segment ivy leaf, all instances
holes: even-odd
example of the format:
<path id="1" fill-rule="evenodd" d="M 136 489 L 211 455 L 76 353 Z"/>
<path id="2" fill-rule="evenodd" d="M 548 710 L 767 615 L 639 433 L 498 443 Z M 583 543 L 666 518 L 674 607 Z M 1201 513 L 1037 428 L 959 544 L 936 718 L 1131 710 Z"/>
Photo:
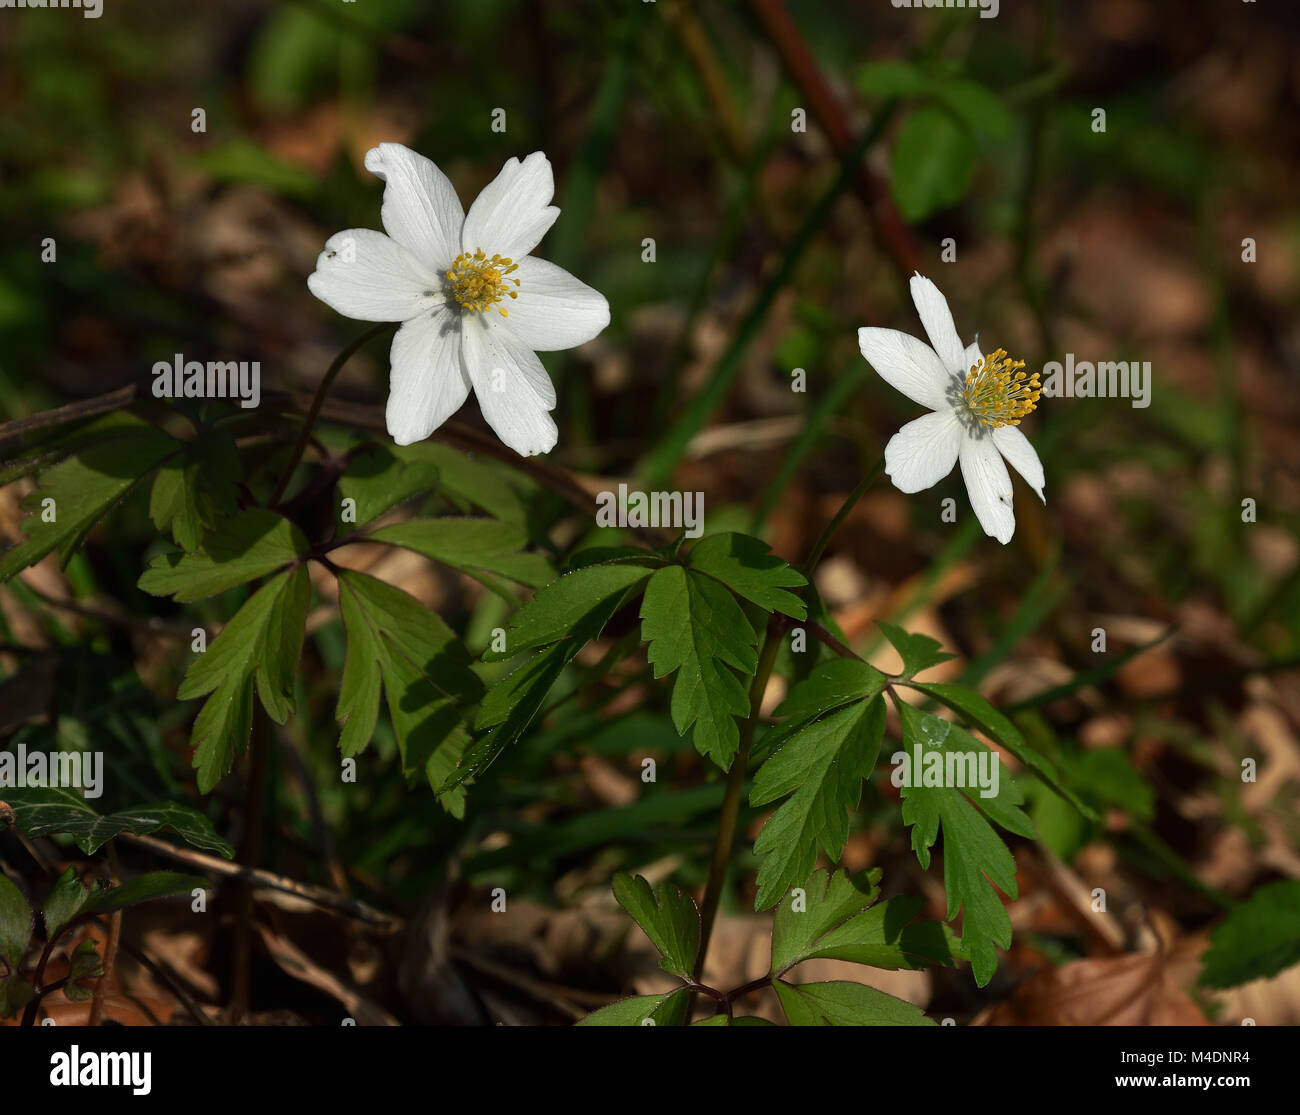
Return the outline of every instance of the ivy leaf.
<path id="1" fill-rule="evenodd" d="M 1059 775 L 1049 760 L 1027 745 L 1021 733 L 1009 719 L 978 694 L 962 687 L 948 684 L 909 682 L 911 686 L 956 711 L 970 723 L 1000 744 L 1052 790 L 1090 820 L 1098 820 L 1097 812 L 1061 782 Z"/>
<path id="2" fill-rule="evenodd" d="M 790 1024 L 796 1026 L 930 1026 L 937 1025 L 914 1005 L 865 985 L 843 981 L 824 982 L 794 985 L 776 979 L 774 986 Z"/>
<path id="3" fill-rule="evenodd" d="M 82 907 L 81 914 L 108 913 L 148 901 L 183 894 L 187 895 L 196 889 L 207 889 L 211 884 L 204 877 L 166 871 L 148 873 L 130 880 L 119 886 L 92 892 Z"/>
<path id="4" fill-rule="evenodd" d="M 795 891 L 780 904 L 775 917 L 772 946 L 772 975 L 778 975 L 802 961 L 817 957 L 846 960 L 884 969 L 915 969 L 953 964 L 951 942 L 942 925 L 931 922 L 913 923 L 924 904 L 920 898 L 900 896 L 878 904 L 880 869 L 874 869 L 858 880 L 841 870 L 829 875 L 819 868 L 803 887 L 802 903 L 797 904 Z"/>
<path id="5" fill-rule="evenodd" d="M 682 1025 L 685 1021 L 689 995 L 688 989 L 681 988 L 662 994 L 630 997 L 609 1005 L 589 1014 L 577 1022 L 577 1026 L 597 1026 Z"/>
<path id="6" fill-rule="evenodd" d="M 241 472 L 236 443 L 232 437 L 220 431 L 208 430 L 200 439 L 186 444 L 182 451 L 166 460 L 155 475 L 150 498 L 150 517 L 160 532 L 170 528 L 175 541 L 185 553 L 199 549 L 205 531 L 212 529 L 220 516 L 233 514 L 236 508 L 237 486 Z"/>
<path id="7" fill-rule="evenodd" d="M 0 873 L 0 957 L 8 966 L 8 975 L 16 973 L 29 943 L 34 926 L 34 919 L 32 909 L 26 897 L 20 889 L 2 873 Z"/>
<path id="8" fill-rule="evenodd" d="M 679 735 L 694 725 L 695 749 L 727 770 L 739 747 L 739 731 L 734 717 L 748 715 L 750 701 L 744 684 L 731 668 L 751 677 L 757 669 L 756 634 L 734 597 L 718 581 L 675 564 L 658 569 L 649 580 L 642 603 L 642 639 L 649 643 L 648 657 L 657 679 L 677 671 L 671 699 L 671 716 Z"/>
<path id="9" fill-rule="evenodd" d="M 283 572 L 258 590 L 240 609 L 205 653 L 200 655 L 188 671 L 177 695 L 182 701 L 211 693 L 195 723 L 192 734 L 200 792 L 208 793 L 229 770 L 236 756 L 246 748 L 251 728 L 254 681 L 263 707 L 276 723 L 284 723 L 294 706 L 293 685 L 303 638 L 310 591 L 305 564 Z"/>
<path id="10" fill-rule="evenodd" d="M 82 884 L 75 867 L 69 867 L 56 882 L 44 905 L 43 912 L 46 928 L 47 940 L 53 941 L 62 928 L 78 915 L 91 894 Z"/>
<path id="11" fill-rule="evenodd" d="M 642 876 L 620 873 L 614 877 L 612 885 L 617 900 L 639 925 L 662 955 L 661 968 L 685 981 L 691 980 L 701 935 L 700 916 L 692 897 L 667 883 L 661 883 L 654 891 Z"/>
<path id="12" fill-rule="evenodd" d="M 342 571 L 338 577 L 340 605 L 348 643 L 336 715 L 343 725 L 340 748 L 346 758 L 360 753 L 368 744 L 375 728 L 381 691 L 386 695 L 388 707 L 403 759 L 403 772 L 409 782 L 422 773 L 435 790 L 453 773 L 470 739 L 462 721 L 462 708 L 481 699 L 482 684 L 470 668 L 470 656 L 463 644 L 439 617 L 408 594 L 373 577 L 352 571 Z M 442 803 L 454 816 L 464 816 L 464 792 L 449 797 Z"/>
<path id="13" fill-rule="evenodd" d="M 878 626 L 899 654 L 903 661 L 902 676 L 910 677 L 944 661 L 956 657 L 941 650 L 941 644 L 936 640 L 926 635 L 909 633 L 894 625 L 878 621 Z"/>
<path id="14" fill-rule="evenodd" d="M 564 575 L 542 589 L 513 616 L 507 633 L 505 650 L 498 652 L 489 651 L 483 656 L 485 661 L 494 661 L 512 657 L 521 652 L 558 641 L 596 614 L 606 614 L 611 602 L 616 600 L 615 609 L 622 606 L 622 600 L 651 575 L 651 570 L 643 566 L 628 563 L 592 565 Z"/>
<path id="15" fill-rule="evenodd" d="M 737 533 L 726 533 L 707 537 L 693 547 L 687 558 L 687 565 L 720 581 L 734 593 L 769 612 L 779 612 L 799 620 L 806 619 L 806 607 L 799 597 L 786 590 L 791 587 L 801 587 L 807 583 L 802 575 L 773 553 L 763 540 Z"/>
<path id="16" fill-rule="evenodd" d="M 886 710 L 879 697 L 850 704 L 798 731 L 758 769 L 750 798 L 751 805 L 760 806 L 791 794 L 765 824 L 754 844 L 754 853 L 764 857 L 758 871 L 755 910 L 764 910 L 774 905 L 789 888 L 806 880 L 814 865 L 819 845 L 832 861 L 839 859 L 850 828 L 847 811 L 858 807 L 863 779 L 874 770 L 883 737 Z"/>
<path id="17" fill-rule="evenodd" d="M 1203 986 L 1222 988 L 1234 987 L 1257 979 L 1270 978 L 1300 961 L 1300 880 L 1284 880 L 1267 885 L 1255 891 L 1246 901 L 1231 911 L 1225 921 L 1213 931 L 1198 982 Z"/>
<path id="18" fill-rule="evenodd" d="M 58 548 L 64 564 L 96 523 L 144 477 L 179 448 L 178 441 L 144 423 L 124 427 L 114 439 L 97 443 L 47 469 L 42 478 L 42 485 L 22 502 L 34 512 L 23 524 L 28 537 L 0 556 L 0 584 Z"/>
<path id="19" fill-rule="evenodd" d="M 209 534 L 201 550 L 187 554 L 172 552 L 156 557 L 139 580 L 138 587 L 153 595 L 171 595 L 178 602 L 188 602 L 211 596 L 272 573 L 292 562 L 302 559 L 309 552 L 309 544 L 299 528 L 287 519 L 268 510 L 250 509 L 221 522 L 220 529 Z"/>
<path id="20" fill-rule="evenodd" d="M 338 482 L 338 493 L 340 498 L 339 529 L 346 532 L 368 523 L 419 493 L 436 487 L 439 475 L 438 468 L 432 461 L 419 458 L 402 459 L 386 446 L 372 443 L 360 449 L 353 455 Z M 345 510 L 344 500 L 353 500 L 353 505 Z"/>
<path id="21" fill-rule="evenodd" d="M 936 754 L 942 761 L 949 753 L 988 754 L 987 763 L 998 764 L 998 795 L 970 799 L 981 791 L 969 786 L 966 791 L 947 785 L 901 786 L 903 822 L 912 827 L 912 847 L 923 869 L 929 869 L 930 852 L 942 823 L 944 835 L 944 878 L 949 922 L 963 911 L 962 944 L 970 956 L 977 985 L 986 986 L 997 966 L 996 946 L 1008 948 L 1011 942 L 1011 923 L 994 886 L 1012 898 L 1018 897 L 1013 856 L 985 818 L 1018 835 L 1034 838 L 1034 827 L 1019 807 L 1023 797 L 988 748 L 955 725 L 899 702 L 904 752 L 911 764 L 912 781 L 921 783 L 927 755 Z M 922 766 L 914 763 L 916 747 L 921 748 Z"/>
<path id="22" fill-rule="evenodd" d="M 70 834 L 83 853 L 92 854 L 110 839 L 123 832 L 145 835 L 167 828 L 175 832 L 191 846 L 232 859 L 235 851 L 232 845 L 217 835 L 207 817 L 190 807 L 172 802 L 150 803 L 108 815 L 98 814 L 79 793 L 69 787 L 26 787 L 5 790 L 6 799 L 13 809 L 18 827 L 31 839 L 63 831 Z"/>
<path id="23" fill-rule="evenodd" d="M 405 547 L 483 581 L 482 572 L 495 573 L 530 587 L 539 587 L 553 580 L 556 572 L 542 555 L 518 552 L 529 542 L 525 530 L 518 525 L 495 519 L 443 517 L 413 520 L 382 527 L 369 535 L 369 539 Z"/>

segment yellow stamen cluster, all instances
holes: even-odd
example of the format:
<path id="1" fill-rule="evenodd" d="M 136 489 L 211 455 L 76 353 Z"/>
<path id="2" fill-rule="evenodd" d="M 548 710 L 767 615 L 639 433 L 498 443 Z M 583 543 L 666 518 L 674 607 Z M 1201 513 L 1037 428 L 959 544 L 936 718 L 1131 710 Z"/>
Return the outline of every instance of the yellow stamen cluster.
<path id="1" fill-rule="evenodd" d="M 511 259 L 494 254 L 489 259 L 480 247 L 472 254 L 466 252 L 458 256 L 446 274 L 456 301 L 466 310 L 473 313 L 483 313 L 507 297 L 517 299 L 517 291 L 509 289 L 509 283 L 519 288 L 520 280 L 507 278 L 519 267 Z M 505 307 L 496 306 L 502 317 L 509 316 Z"/>
<path id="2" fill-rule="evenodd" d="M 968 407 L 984 424 L 995 428 L 1007 425 L 1017 426 L 1021 419 L 1035 409 L 1036 404 L 1041 395 L 1040 377 L 1037 372 L 1027 378 L 1024 371 L 1025 361 L 1011 361 L 1004 349 L 998 349 L 972 366 L 966 374 L 964 396 Z"/>

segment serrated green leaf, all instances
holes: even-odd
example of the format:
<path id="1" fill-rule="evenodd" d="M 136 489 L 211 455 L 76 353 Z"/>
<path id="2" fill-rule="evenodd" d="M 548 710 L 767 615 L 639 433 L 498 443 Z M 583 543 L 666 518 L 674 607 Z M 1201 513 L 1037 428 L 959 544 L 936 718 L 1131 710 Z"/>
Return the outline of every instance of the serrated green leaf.
<path id="1" fill-rule="evenodd" d="M 901 675 L 908 678 L 933 666 L 956 657 L 942 650 L 938 641 L 926 635 L 909 633 L 894 625 L 878 620 L 878 625 L 885 636 L 898 652 L 903 662 Z"/>
<path id="2" fill-rule="evenodd" d="M 890 187 L 892 196 L 909 223 L 921 221 L 940 209 L 953 205 L 962 200 L 968 191 L 978 155 L 977 147 L 967 127 L 943 108 L 927 105 L 911 113 L 903 123 L 890 162 Z"/>
<path id="3" fill-rule="evenodd" d="M 872 870 L 865 879 L 854 879 L 842 870 L 830 875 L 819 868 L 803 888 L 803 902 L 796 904 L 794 890 L 778 905 L 773 932 L 771 971 L 775 976 L 805 960 L 816 957 L 846 960 L 884 969 L 917 969 L 953 963 L 952 943 L 942 924 L 913 921 L 923 906 L 921 899 L 903 895 L 877 904 L 879 869 Z"/>
<path id="4" fill-rule="evenodd" d="M 172 830 L 190 845 L 205 851 L 217 853 L 228 859 L 234 856 L 234 847 L 218 836 L 206 816 L 187 806 L 171 802 L 152 803 L 105 815 L 98 814 L 77 791 L 67 787 L 26 787 L 5 790 L 5 798 L 14 810 L 18 827 L 30 838 L 63 832 L 72 835 L 79 848 L 86 854 L 93 854 L 107 841 L 122 832 L 147 835 L 164 828 Z"/>
<path id="5" fill-rule="evenodd" d="M 806 619 L 806 607 L 801 599 L 786 589 L 806 585 L 806 578 L 774 554 L 763 540 L 742 534 L 727 533 L 706 537 L 692 548 L 687 559 L 688 567 L 713 577 L 728 587 L 732 592 L 769 612 L 779 612 L 798 620 Z"/>
<path id="6" fill-rule="evenodd" d="M 1300 880 L 1283 880 L 1259 888 L 1244 902 L 1231 911 L 1226 920 L 1213 931 L 1198 982 L 1203 986 L 1222 988 L 1234 987 L 1258 979 L 1267 979 L 1300 962 Z"/>
<path id="7" fill-rule="evenodd" d="M 962 945 L 970 956 L 977 985 L 986 986 L 997 966 L 996 946 L 1010 947 L 1012 925 L 994 886 L 1013 899 L 1018 896 L 1015 860 L 986 818 L 1019 835 L 1034 838 L 1033 826 L 1019 807 L 1023 799 L 1013 781 L 1002 771 L 995 754 L 957 726 L 899 702 L 904 753 L 911 764 L 911 782 L 923 781 L 925 757 L 933 752 L 943 758 L 949 753 L 989 754 L 986 763 L 998 763 L 998 794 L 984 798 L 979 787 L 959 788 L 947 785 L 901 785 L 903 821 L 912 828 L 911 844 L 923 869 L 929 869 L 930 852 L 942 824 L 944 836 L 944 878 L 949 922 L 962 912 Z M 922 770 L 915 768 L 914 747 L 921 746 Z"/>
<path id="8" fill-rule="evenodd" d="M 438 469 L 439 488 L 484 511 L 495 518 L 521 526 L 527 525 L 527 509 L 518 493 L 507 480 L 505 471 L 485 462 L 477 460 L 449 446 L 430 441 L 391 447 L 391 452 L 403 461 L 429 463 Z"/>
<path id="9" fill-rule="evenodd" d="M 656 995 L 636 996 L 621 1000 L 593 1012 L 577 1022 L 577 1026 L 598 1026 L 683 1025 L 690 994 L 685 987 L 669 992 Z"/>
<path id="10" fill-rule="evenodd" d="M 34 926 L 34 919 L 32 909 L 26 897 L 20 889 L 2 873 L 0 873 L 0 958 L 6 962 L 9 973 L 15 973 L 18 969 L 31 937 Z"/>
<path id="11" fill-rule="evenodd" d="M 865 985 L 843 981 L 823 982 L 795 985 L 777 979 L 774 985 L 790 1024 L 794 1026 L 932 1026 L 936 1024 L 914 1005 Z"/>
<path id="12" fill-rule="evenodd" d="M 691 897 L 669 883 L 662 883 L 654 890 L 642 876 L 620 873 L 614 877 L 612 886 L 616 898 L 642 929 L 662 955 L 661 968 L 686 981 L 691 980 L 701 935 L 700 915 Z"/>
<path id="13" fill-rule="evenodd" d="M 957 712 L 969 722 L 1001 745 L 1059 796 L 1090 820 L 1097 820 L 1097 812 L 1060 781 L 1060 776 L 1051 762 L 1028 745 L 1020 732 L 1011 721 L 977 693 L 959 686 L 949 684 L 909 682 L 912 687 L 928 695 Z"/>
<path id="14" fill-rule="evenodd" d="M 672 564 L 656 571 L 649 580 L 642 602 L 642 639 L 649 643 L 648 658 L 658 679 L 676 671 L 671 702 L 671 716 L 679 735 L 694 726 L 693 742 L 697 750 L 727 770 L 739 747 L 739 732 L 735 717 L 749 714 L 749 698 L 745 685 L 731 668 L 750 678 L 757 669 L 757 636 L 734 597 L 714 579 Z"/>
<path id="15" fill-rule="evenodd" d="M 56 882 L 45 902 L 43 910 L 47 940 L 53 940 L 67 923 L 77 916 L 91 894 L 82 884 L 75 867 L 69 867 Z"/>
<path id="16" fill-rule="evenodd" d="M 189 895 L 194 889 L 207 890 L 211 884 L 206 878 L 169 871 L 159 871 L 139 876 L 119 886 L 92 892 L 80 910 L 82 914 L 108 913 L 147 901 L 184 894 Z"/>
<path id="17" fill-rule="evenodd" d="M 66 985 L 62 988 L 68 999 L 75 1002 L 83 1002 L 93 998 L 93 989 L 81 986 L 80 981 L 102 977 L 104 973 L 102 961 L 94 940 L 87 939 L 82 941 L 74 951 L 70 959 Z"/>
<path id="18" fill-rule="evenodd" d="M 856 700 L 870 700 L 884 691 L 889 679 L 882 673 L 867 663 L 857 659 L 835 658 L 819 665 L 802 681 L 795 685 L 785 699 L 775 711 L 777 717 L 789 718 L 791 723 L 799 723 L 830 712 Z"/>
<path id="19" fill-rule="evenodd" d="M 346 758 L 360 753 L 369 744 L 377 718 L 381 691 L 385 694 L 408 781 L 423 774 L 436 791 L 455 771 L 470 739 L 462 721 L 464 707 L 481 699 L 483 686 L 471 669 L 469 652 L 439 616 L 405 592 L 365 574 L 345 570 L 339 574 L 339 597 L 348 643 L 336 716 L 343 726 L 339 749 Z M 442 805 L 457 817 L 463 816 L 464 791 L 447 796 Z"/>
<path id="20" fill-rule="evenodd" d="M 518 525 L 495 519 L 443 517 L 416 520 L 384 526 L 367 536 L 372 540 L 401 546 L 473 576 L 483 571 L 499 574 L 529 587 L 540 587 L 555 579 L 555 572 L 550 563 L 540 555 L 519 553 L 528 541 L 526 532 Z"/>
<path id="21" fill-rule="evenodd" d="M 185 445 L 181 451 L 163 462 L 155 475 L 150 498 L 150 517 L 160 532 L 170 528 L 175 542 L 187 553 L 199 549 L 205 531 L 212 529 L 221 515 L 233 515 L 236 505 L 237 485 L 241 472 L 236 444 L 233 438 L 221 431 L 209 430 L 199 439 Z"/>
<path id="22" fill-rule="evenodd" d="M 651 570 L 639 565 L 627 563 L 589 566 L 565 575 L 543 588 L 513 616 L 507 633 L 506 650 L 499 652 L 488 651 L 484 656 L 484 661 L 495 661 L 511 657 L 523 651 L 550 644 L 568 636 L 574 628 L 584 624 L 594 614 L 607 611 L 612 601 L 617 599 L 619 608 L 623 598 L 651 576 Z"/>
<path id="23" fill-rule="evenodd" d="M 214 595 L 272 573 L 305 556 L 311 548 L 299 528 L 287 519 L 267 510 L 251 509 L 221 521 L 220 528 L 207 535 L 202 550 L 188 554 L 173 552 L 156 557 L 137 583 L 141 589 L 154 595 L 171 595 L 179 602 L 188 602 Z"/>
<path id="24" fill-rule="evenodd" d="M 34 513 L 23 523 L 28 537 L 0 556 L 0 584 L 58 548 L 64 563 L 94 525 L 144 477 L 180 447 L 178 441 L 152 427 L 144 426 L 111 440 L 94 444 L 46 470 L 40 487 L 23 501 Z"/>
<path id="25" fill-rule="evenodd" d="M 177 695 L 182 700 L 210 694 L 195 723 L 190 741 L 196 748 L 194 760 L 201 792 L 208 793 L 230 769 L 235 757 L 247 746 L 252 721 L 253 679 L 265 710 L 278 723 L 283 723 L 294 708 L 293 683 L 301 650 L 310 588 L 305 564 L 283 572 L 258 590 L 232 618 L 205 653 L 198 657 L 188 671 Z"/>
<path id="26" fill-rule="evenodd" d="M 352 456 L 338 483 L 338 492 L 340 499 L 338 531 L 348 533 L 368 523 L 417 494 L 435 488 L 439 475 L 437 467 L 432 461 L 420 458 L 406 459 L 399 457 L 386 445 L 372 444 L 362 448 Z M 345 500 L 353 500 L 349 507 Z"/>
<path id="27" fill-rule="evenodd" d="M 767 821 L 754 844 L 755 854 L 763 857 L 757 876 L 756 910 L 766 909 L 777 903 L 790 887 L 801 884 L 813 869 L 819 845 L 832 861 L 838 860 L 849 833 L 848 810 L 858 807 L 863 779 L 873 771 L 883 738 L 885 711 L 882 699 L 858 701 L 812 723 L 789 738 L 757 771 L 750 800 L 752 806 L 762 806 L 784 796 L 791 795 Z"/>

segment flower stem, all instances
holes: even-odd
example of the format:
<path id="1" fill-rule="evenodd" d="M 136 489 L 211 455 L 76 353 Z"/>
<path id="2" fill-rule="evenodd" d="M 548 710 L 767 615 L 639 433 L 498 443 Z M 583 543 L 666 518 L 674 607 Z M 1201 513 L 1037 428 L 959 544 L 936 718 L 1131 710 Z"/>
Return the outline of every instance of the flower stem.
<path id="1" fill-rule="evenodd" d="M 854 490 L 846 499 L 834 517 L 828 524 L 810 552 L 802 570 L 805 576 L 810 579 L 826 547 L 834 534 L 852 509 L 865 493 L 884 472 L 885 462 L 883 456 L 874 469 L 866 475 Z"/>
<path id="2" fill-rule="evenodd" d="M 728 773 L 709 875 L 701 909 L 701 935 L 695 974 L 696 981 L 702 977 L 707 950 L 730 860 L 743 787 L 763 697 L 774 666 L 780 643 L 777 624 L 769 622 L 750 694 L 750 713 L 740 728 L 739 748 Z"/>
<path id="3" fill-rule="evenodd" d="M 356 338 L 338 353 L 324 375 L 318 387 L 287 466 L 267 506 L 275 506 L 281 501 L 310 440 L 315 423 L 334 380 L 347 362 L 359 349 L 371 340 L 395 328 L 398 323 L 383 322 L 376 325 Z"/>

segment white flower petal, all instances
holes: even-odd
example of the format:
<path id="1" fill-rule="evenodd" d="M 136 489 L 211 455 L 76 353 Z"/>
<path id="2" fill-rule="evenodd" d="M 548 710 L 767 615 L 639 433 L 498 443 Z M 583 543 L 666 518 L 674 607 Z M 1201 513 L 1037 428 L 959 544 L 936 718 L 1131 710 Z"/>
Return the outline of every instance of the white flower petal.
<path id="1" fill-rule="evenodd" d="M 955 385 L 954 377 L 931 347 L 911 335 L 895 330 L 875 327 L 865 327 L 858 330 L 860 351 L 881 377 L 912 400 L 933 410 L 945 409 L 951 404 L 946 395 Z"/>
<path id="2" fill-rule="evenodd" d="M 554 388 L 537 355 L 510 332 L 503 320 L 486 315 L 466 316 L 463 323 L 462 357 L 485 419 L 501 440 L 521 455 L 528 456 L 550 451 L 558 441 L 558 430 L 548 411 L 557 404 Z"/>
<path id="3" fill-rule="evenodd" d="M 1007 460 L 1026 481 L 1045 504 L 1045 474 L 1040 460 L 1033 446 L 1017 426 L 1003 426 L 994 429 L 992 435 L 995 446 Z"/>
<path id="4" fill-rule="evenodd" d="M 471 253 L 481 247 L 487 255 L 499 254 L 518 261 L 535 247 L 558 217 L 560 210 L 549 204 L 555 191 L 551 166 L 545 154 L 539 151 L 531 154 L 522 162 L 512 157 L 493 181 L 486 186 L 473 203 L 465 220 L 461 240 L 463 250 Z"/>
<path id="5" fill-rule="evenodd" d="M 914 303 L 933 348 L 949 371 L 964 374 L 968 367 L 964 365 L 964 347 L 961 342 L 947 301 L 933 282 L 918 273 L 910 279 L 910 288 Z"/>
<path id="6" fill-rule="evenodd" d="M 979 346 L 978 333 L 975 341 L 965 349 L 961 374 L 963 381 L 967 372 L 972 368 L 979 364 L 983 359 L 983 354 Z"/>
<path id="7" fill-rule="evenodd" d="M 400 144 L 382 143 L 365 154 L 365 167 L 386 183 L 381 211 L 383 225 L 391 237 L 410 251 L 434 272 L 440 274 L 445 271 L 460 252 L 460 233 L 465 220 L 463 208 L 451 183 L 432 161 Z"/>
<path id="8" fill-rule="evenodd" d="M 609 309 L 606 298 L 553 263 L 533 257 L 526 257 L 518 262 L 518 270 L 510 277 L 520 281 L 517 298 L 505 300 L 502 304 L 509 312 L 505 322 L 520 341 L 535 351 L 558 351 L 582 344 L 599 334 L 609 324 Z"/>
<path id="9" fill-rule="evenodd" d="M 906 424 L 890 440 L 885 449 L 886 472 L 900 492 L 913 493 L 931 487 L 950 473 L 957 459 L 965 435 L 954 409 L 932 412 Z"/>
<path id="10" fill-rule="evenodd" d="M 390 351 L 390 391 L 386 411 L 386 422 L 389 433 L 398 445 L 408 445 L 426 438 L 461 407 L 468 395 L 470 384 L 461 360 L 461 325 L 459 313 L 444 306 L 404 323 L 394 337 Z"/>
<path id="11" fill-rule="evenodd" d="M 398 243 L 382 233 L 367 229 L 350 229 L 331 235 L 317 261 L 316 270 L 308 277 L 308 287 L 317 298 L 346 316 L 365 321 L 383 322 L 408 320 L 441 301 L 441 285 L 429 269 Z"/>
<path id="12" fill-rule="evenodd" d="M 1010 477 L 991 436 L 985 435 L 964 437 L 960 452 L 961 469 L 971 503 L 984 532 L 1006 545 L 1014 534 L 1015 525 Z"/>

